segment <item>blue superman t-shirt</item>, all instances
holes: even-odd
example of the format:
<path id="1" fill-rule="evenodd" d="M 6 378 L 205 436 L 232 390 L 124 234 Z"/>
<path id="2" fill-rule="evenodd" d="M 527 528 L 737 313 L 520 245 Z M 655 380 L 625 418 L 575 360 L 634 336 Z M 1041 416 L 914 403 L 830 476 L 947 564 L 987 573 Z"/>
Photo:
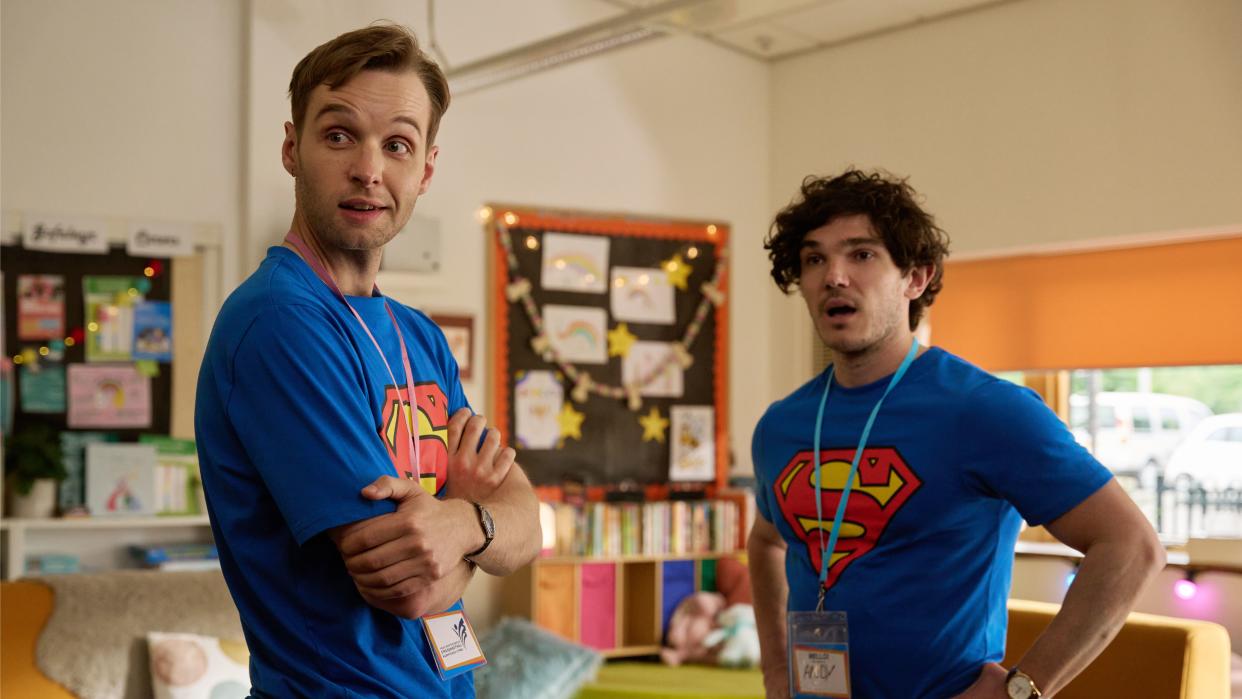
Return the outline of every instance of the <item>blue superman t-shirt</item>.
<path id="1" fill-rule="evenodd" d="M 847 611 L 850 637 L 850 674 L 855 699 L 950 698 L 974 682 L 983 664 L 1003 659 L 1014 548 L 1021 518 L 1035 526 L 1058 518 L 1106 484 L 1112 475 L 1072 439 L 1068 430 L 1033 391 L 997 379 L 943 350 L 932 348 L 919 356 L 882 406 L 861 460 L 828 573 L 825 609 Z M 831 386 L 821 436 L 822 527 L 816 513 L 813 447 L 814 421 L 827 376 L 825 372 L 769 408 L 755 429 L 752 448 L 758 484 L 757 503 L 761 515 L 774 524 L 787 544 L 786 567 L 790 611 L 815 609 L 822 546 L 826 544 L 861 431 L 891 377 L 853 389 Z"/>
<path id="2" fill-rule="evenodd" d="M 407 475 L 410 439 L 402 405 L 409 385 L 415 402 L 422 483 L 430 491 L 441 492 L 447 476 L 446 428 L 449 416 L 466 405 L 454 359 L 440 330 L 424 314 L 389 300 L 409 351 L 413 378 L 405 376 L 397 335 L 381 297 L 348 297 L 380 344 L 399 386 L 395 386 L 374 344 L 351 313 L 294 252 L 274 246 L 257 271 L 229 297 L 216 320 L 204 357 L 197 390 L 195 424 L 203 483 L 223 572 L 238 608 L 251 655 L 252 692 L 259 697 L 473 697 L 473 679 L 469 673 L 445 682 L 440 679 L 420 622 L 403 619 L 365 604 L 325 530 L 394 511 L 395 503 L 367 501 L 358 492 L 381 475 Z"/>

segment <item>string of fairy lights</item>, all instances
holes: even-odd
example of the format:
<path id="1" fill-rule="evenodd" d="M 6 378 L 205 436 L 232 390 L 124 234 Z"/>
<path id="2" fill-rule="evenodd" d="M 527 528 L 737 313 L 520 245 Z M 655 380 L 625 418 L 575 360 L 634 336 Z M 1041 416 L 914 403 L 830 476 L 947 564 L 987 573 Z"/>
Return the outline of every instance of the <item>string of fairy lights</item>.
<path id="1" fill-rule="evenodd" d="M 33 371 L 38 371 L 41 358 L 52 361 L 62 361 L 66 349 L 71 348 L 98 334 L 101 330 L 101 323 L 118 315 L 117 307 L 126 305 L 149 292 L 152 286 L 152 279 L 163 274 L 164 261 L 152 258 L 143 269 L 143 277 L 135 279 L 132 286 L 115 294 L 112 304 L 99 304 L 95 310 L 100 317 L 88 318 L 84 328 L 80 326 L 74 328 L 62 339 L 54 339 L 41 346 L 24 348 L 21 353 L 12 356 L 11 360 L 14 365 L 24 366 Z"/>
<path id="2" fill-rule="evenodd" d="M 702 296 L 680 340 L 669 343 L 671 349 L 667 356 L 637 380 L 624 385 L 611 384 L 595 380 L 588 371 L 563 358 L 550 338 L 540 308 L 533 297 L 531 280 L 521 274 L 511 229 L 518 221 L 516 215 L 509 213 L 493 221 L 506 259 L 510 281 L 505 290 L 507 301 L 521 305 L 533 331 L 530 347 L 544 361 L 559 368 L 573 385 L 570 395 L 575 403 L 582 404 L 588 401 L 591 395 L 626 401 L 629 409 L 637 413 L 643 408 L 642 390 L 661 378 L 672 364 L 686 371 L 694 362 L 691 351 L 709 311 L 724 303 L 725 296 L 719 285 L 727 264 L 727 249 L 720 247 L 710 279 L 699 286 Z M 687 277 L 693 269 L 690 261 L 698 258 L 700 251 L 696 245 L 689 245 L 683 252 L 679 252 L 659 264 L 673 286 L 684 292 L 688 287 Z M 625 357 L 636 338 L 623 321 L 608 331 L 609 357 Z M 538 238 L 529 234 L 523 242 L 532 251 L 539 246 Z M 627 281 L 619 277 L 613 281 L 619 287 Z"/>

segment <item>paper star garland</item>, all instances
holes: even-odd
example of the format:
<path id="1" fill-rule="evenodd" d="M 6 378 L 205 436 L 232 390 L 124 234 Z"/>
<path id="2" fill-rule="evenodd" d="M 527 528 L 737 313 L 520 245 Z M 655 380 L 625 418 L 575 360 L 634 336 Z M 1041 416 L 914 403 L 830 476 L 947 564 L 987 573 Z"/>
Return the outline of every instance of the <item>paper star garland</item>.
<path id="1" fill-rule="evenodd" d="M 677 252 L 671 259 L 664 261 L 661 265 L 662 269 L 665 271 L 670 284 L 681 290 L 687 290 L 687 278 L 692 270 L 690 265 Z"/>
<path id="2" fill-rule="evenodd" d="M 643 428 L 643 441 L 645 442 L 654 440 L 664 444 L 665 440 L 665 431 L 669 424 L 669 420 L 660 415 L 658 408 L 652 407 L 648 414 L 639 418 L 639 421 Z"/>
<path id="3" fill-rule="evenodd" d="M 576 411 L 570 403 L 564 403 L 557 419 L 560 429 L 560 434 L 562 438 L 582 439 L 581 427 L 585 418 L 584 414 Z"/>
<path id="4" fill-rule="evenodd" d="M 531 339 L 531 346 L 535 353 L 547 360 L 551 355 L 551 342 L 545 335 L 539 334 Z"/>
<path id="5" fill-rule="evenodd" d="M 595 384 L 589 374 L 583 373 L 578 373 L 575 380 L 575 385 L 571 392 L 571 396 L 574 401 L 578 403 L 584 403 L 588 400 L 590 391 Z"/>
<path id="6" fill-rule="evenodd" d="M 720 306 L 724 301 L 724 295 L 717 285 L 711 282 L 706 282 L 700 287 L 705 297 L 715 306 Z"/>
<path id="7" fill-rule="evenodd" d="M 672 355 L 658 370 L 650 372 L 637 381 L 622 385 L 599 382 L 563 358 L 551 342 L 537 303 L 532 295 L 533 283 L 528 278 L 522 278 L 509 227 L 517 224 L 517 216 L 511 212 L 497 219 L 486 217 L 484 222 L 493 225 L 503 248 L 511 282 L 506 285 L 505 294 L 507 300 L 522 307 L 533 331 L 530 347 L 543 361 L 558 366 L 570 382 L 571 397 L 574 402 L 584 405 L 593 394 L 615 400 L 625 400 L 630 410 L 638 414 L 643 408 L 642 388 L 664 375 L 663 369 L 676 365 L 687 371 L 695 362 L 691 350 L 712 307 L 721 308 L 726 302 L 723 278 L 729 253 L 727 247 L 715 250 L 714 270 L 709 259 L 710 279 L 699 286 L 703 295 L 699 300 L 680 341 L 673 343 Z M 657 263 L 672 286 L 683 291 L 688 290 L 688 279 L 693 271 L 693 263 L 699 256 L 697 247 L 692 246 L 684 250 L 690 262 L 679 251 L 667 259 Z M 609 356 L 628 357 L 634 342 L 639 341 L 622 322 L 608 332 Z M 584 416 L 568 406 L 558 417 L 564 436 L 580 437 L 580 427 Z M 642 420 L 649 421 L 662 419 L 656 410 Z M 709 235 L 714 233 L 714 226 L 708 226 Z M 663 427 L 656 432 L 663 437 Z"/>
<path id="8" fill-rule="evenodd" d="M 512 303 L 516 302 L 520 299 L 528 295 L 531 289 L 531 282 L 527 279 L 521 278 L 507 286 L 505 291 L 507 299 Z"/>
<path id="9" fill-rule="evenodd" d="M 671 348 L 676 362 L 683 370 L 691 367 L 694 361 L 693 357 L 686 348 L 680 342 L 673 342 Z"/>
<path id="10" fill-rule="evenodd" d="M 624 392 L 628 407 L 631 411 L 636 412 L 641 409 L 642 402 L 639 384 L 631 384 L 624 387 Z"/>
<path id="11" fill-rule="evenodd" d="M 637 338 L 629 331 L 626 323 L 620 323 L 613 329 L 608 331 L 608 342 L 609 346 L 608 353 L 610 357 L 617 356 L 626 357 Z"/>

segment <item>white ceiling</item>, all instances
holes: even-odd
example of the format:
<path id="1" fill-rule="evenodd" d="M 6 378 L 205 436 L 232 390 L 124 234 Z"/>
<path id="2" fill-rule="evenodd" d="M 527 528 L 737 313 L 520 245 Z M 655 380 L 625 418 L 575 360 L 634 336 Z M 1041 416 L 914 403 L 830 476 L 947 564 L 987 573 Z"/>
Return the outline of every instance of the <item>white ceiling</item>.
<path id="1" fill-rule="evenodd" d="M 462 66 L 596 25 L 622 26 L 637 13 L 647 12 L 648 16 L 634 23 L 665 33 L 687 33 L 742 52 L 758 60 L 770 61 L 1006 0 L 524 0 L 517 2 L 490 0 L 430 0 L 434 2 L 436 40 L 450 66 Z"/>

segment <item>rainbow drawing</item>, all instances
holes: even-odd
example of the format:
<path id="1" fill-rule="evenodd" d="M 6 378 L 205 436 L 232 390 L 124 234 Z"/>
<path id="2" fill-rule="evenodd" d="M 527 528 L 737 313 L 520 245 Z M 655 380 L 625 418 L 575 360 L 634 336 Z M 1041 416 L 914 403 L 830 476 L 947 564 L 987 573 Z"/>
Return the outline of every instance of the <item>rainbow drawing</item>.
<path id="1" fill-rule="evenodd" d="M 630 301 L 638 301 L 643 307 L 651 308 L 655 306 L 655 301 L 651 294 L 644 287 L 634 286 L 630 288 L 627 299 Z"/>
<path id="2" fill-rule="evenodd" d="M 591 280 L 602 279 L 603 275 L 594 258 L 582 253 L 571 252 L 553 257 L 551 261 L 552 267 L 559 271 L 567 270 L 582 278 L 590 278 Z"/>
<path id="3" fill-rule="evenodd" d="M 589 347 L 593 349 L 601 343 L 596 328 L 591 324 L 582 320 L 575 320 L 565 325 L 557 334 L 557 338 L 561 340 L 568 341 L 576 338 L 580 338 L 586 342 Z"/>

